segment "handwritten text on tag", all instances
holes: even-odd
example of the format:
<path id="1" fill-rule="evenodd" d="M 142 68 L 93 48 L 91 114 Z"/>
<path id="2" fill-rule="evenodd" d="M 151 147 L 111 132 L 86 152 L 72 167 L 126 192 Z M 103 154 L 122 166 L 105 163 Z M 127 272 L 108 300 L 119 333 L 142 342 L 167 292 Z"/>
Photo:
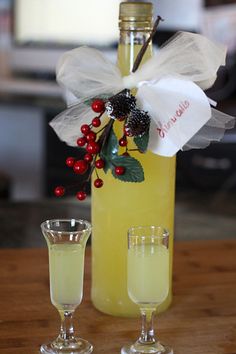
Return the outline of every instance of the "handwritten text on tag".
<path id="1" fill-rule="evenodd" d="M 150 129 L 149 149 L 155 153 L 164 156 L 172 156 L 178 152 L 199 130 L 211 117 L 211 108 L 207 96 L 197 85 L 190 81 L 169 76 L 155 82 L 145 82 L 138 88 L 137 97 L 142 109 L 147 110 L 153 119 Z"/>

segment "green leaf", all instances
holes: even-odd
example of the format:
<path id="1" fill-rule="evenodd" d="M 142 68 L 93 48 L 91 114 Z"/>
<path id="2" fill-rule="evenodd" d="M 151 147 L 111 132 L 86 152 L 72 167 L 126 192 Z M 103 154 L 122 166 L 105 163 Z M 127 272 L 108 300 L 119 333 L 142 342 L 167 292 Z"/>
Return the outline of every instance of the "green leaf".
<path id="1" fill-rule="evenodd" d="M 111 162 L 113 159 L 113 158 L 118 156 L 117 154 L 118 152 L 119 144 L 116 136 L 113 129 L 111 129 L 109 136 L 105 144 L 105 145 L 100 153 L 101 158 L 106 161 L 105 162 L 104 172 L 107 173 L 108 170 L 113 168 L 113 166 Z"/>
<path id="2" fill-rule="evenodd" d="M 122 181 L 129 182 L 140 182 L 144 181 L 144 174 L 142 166 L 140 162 L 134 158 L 129 156 L 118 156 L 119 144 L 117 138 L 112 127 L 108 138 L 100 153 L 101 158 L 105 161 L 104 171 L 106 174 L 110 168 L 114 177 Z M 116 175 L 114 171 L 114 166 L 121 166 L 125 167 L 125 173 L 122 175 Z"/>
<path id="3" fill-rule="evenodd" d="M 139 161 L 132 157 L 122 156 L 118 156 L 113 158 L 112 162 L 114 166 L 121 166 L 125 167 L 125 173 L 122 175 L 117 175 L 115 174 L 114 167 L 112 169 L 112 173 L 114 177 L 122 181 L 129 182 L 140 182 L 144 181 L 144 172 L 141 164 Z"/>
<path id="4" fill-rule="evenodd" d="M 140 137 L 141 136 L 134 137 L 134 139 L 133 139 L 137 147 L 140 151 L 144 153 L 145 152 L 146 152 L 148 146 L 149 138 L 149 132 L 147 132 L 144 134 Z"/>

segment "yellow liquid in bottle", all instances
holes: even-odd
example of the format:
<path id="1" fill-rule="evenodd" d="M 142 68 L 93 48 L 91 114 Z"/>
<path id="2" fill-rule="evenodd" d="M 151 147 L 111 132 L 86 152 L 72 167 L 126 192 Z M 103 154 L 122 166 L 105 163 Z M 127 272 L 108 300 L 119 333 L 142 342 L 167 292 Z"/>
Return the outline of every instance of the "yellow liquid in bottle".
<path id="1" fill-rule="evenodd" d="M 140 306 L 151 307 L 155 307 L 166 299 L 169 289 L 169 251 L 164 245 L 137 245 L 131 247 L 128 251 L 128 292 L 131 299 Z"/>
<path id="2" fill-rule="evenodd" d="M 69 308 L 73 309 L 81 303 L 83 290 L 84 257 L 84 251 L 83 247 L 79 244 L 72 244 L 56 244 L 50 245 L 49 250 L 49 259 L 50 281 L 50 288 L 51 300 L 54 306 L 60 309 Z"/>
<path id="3" fill-rule="evenodd" d="M 128 295 L 127 282 L 127 231 L 130 226 L 147 225 L 160 225 L 168 229 L 170 233 L 170 264 L 169 268 L 170 290 L 168 297 L 158 308 L 159 312 L 166 309 L 171 301 L 172 258 L 173 246 L 174 207 L 175 191 L 175 157 L 169 158 L 158 156 L 148 151 L 147 153 L 131 152 L 132 156 L 140 161 L 144 169 L 145 181 L 140 183 L 132 183 L 119 181 L 113 177 L 109 170 L 107 174 L 99 171 L 99 175 L 105 183 L 101 189 L 92 188 L 92 222 L 93 226 L 92 245 L 92 300 L 95 307 L 102 312 L 114 315 L 131 317 L 139 316 L 139 307 L 131 301 Z M 137 45 L 133 46 L 120 44 L 118 50 L 118 64 L 123 76 L 128 75 L 133 65 L 134 60 L 141 46 Z M 123 123 L 116 121 L 114 125 L 118 140 L 122 135 L 122 129 Z M 143 58 L 143 62 L 151 56 L 151 45 Z M 129 149 L 135 146 L 129 143 Z M 121 148 L 121 152 L 126 151 Z"/>

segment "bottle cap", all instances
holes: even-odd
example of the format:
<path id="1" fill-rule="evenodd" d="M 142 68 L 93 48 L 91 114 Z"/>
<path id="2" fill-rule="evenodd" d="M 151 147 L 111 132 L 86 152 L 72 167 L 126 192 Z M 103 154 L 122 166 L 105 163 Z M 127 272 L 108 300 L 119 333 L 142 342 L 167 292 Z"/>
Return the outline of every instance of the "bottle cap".
<path id="1" fill-rule="evenodd" d="M 151 17 L 152 19 L 153 11 L 153 4 L 148 2 L 121 2 L 120 5 L 120 19 L 121 19 L 125 17 L 129 17 L 140 18 L 140 17 L 144 18 Z"/>
<path id="2" fill-rule="evenodd" d="M 142 28 L 146 30 L 150 29 L 152 25 L 153 9 L 153 4 L 149 2 L 121 2 L 120 5 L 120 14 L 119 12 L 120 28 L 123 29 L 136 30 L 140 28 Z"/>

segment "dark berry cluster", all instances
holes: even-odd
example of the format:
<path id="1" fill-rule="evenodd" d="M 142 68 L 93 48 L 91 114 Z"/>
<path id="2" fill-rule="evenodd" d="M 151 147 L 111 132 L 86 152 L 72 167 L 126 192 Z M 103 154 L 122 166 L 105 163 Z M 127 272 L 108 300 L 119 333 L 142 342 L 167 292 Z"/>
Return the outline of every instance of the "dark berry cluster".
<path id="1" fill-rule="evenodd" d="M 148 132 L 150 126 L 150 122 L 151 120 L 149 115 L 147 112 L 137 109 L 133 109 L 127 119 L 127 121 L 125 125 L 125 132 L 127 136 L 141 136 Z"/>
<path id="2" fill-rule="evenodd" d="M 131 91 L 126 89 L 115 95 L 109 99 L 106 103 L 105 108 L 106 106 L 106 111 L 109 117 L 113 119 L 118 119 L 116 120 L 122 121 L 126 119 L 130 113 L 131 110 L 135 108 L 136 104 L 136 98 L 129 92 Z"/>
<path id="3" fill-rule="evenodd" d="M 125 89 L 116 95 L 110 98 L 108 102 L 105 105 L 107 114 L 112 118 L 120 121 L 124 121 L 123 132 L 123 136 L 120 137 L 119 142 L 119 146 L 126 148 L 126 152 L 121 155 L 125 156 L 129 156 L 128 141 L 128 137 L 142 137 L 146 133 L 148 133 L 151 119 L 148 113 L 136 107 L 136 100 L 134 96 L 130 92 L 130 90 Z"/>
<path id="4" fill-rule="evenodd" d="M 132 137 L 144 135 L 149 129 L 150 123 L 150 118 L 147 112 L 141 110 L 136 107 L 136 98 L 131 94 L 130 90 L 126 89 L 111 97 L 105 104 L 106 112 L 110 118 L 115 119 L 121 121 L 125 121 L 124 132 L 124 137 L 121 138 L 119 142 L 120 146 L 127 146 L 127 141 L 126 136 Z"/>

